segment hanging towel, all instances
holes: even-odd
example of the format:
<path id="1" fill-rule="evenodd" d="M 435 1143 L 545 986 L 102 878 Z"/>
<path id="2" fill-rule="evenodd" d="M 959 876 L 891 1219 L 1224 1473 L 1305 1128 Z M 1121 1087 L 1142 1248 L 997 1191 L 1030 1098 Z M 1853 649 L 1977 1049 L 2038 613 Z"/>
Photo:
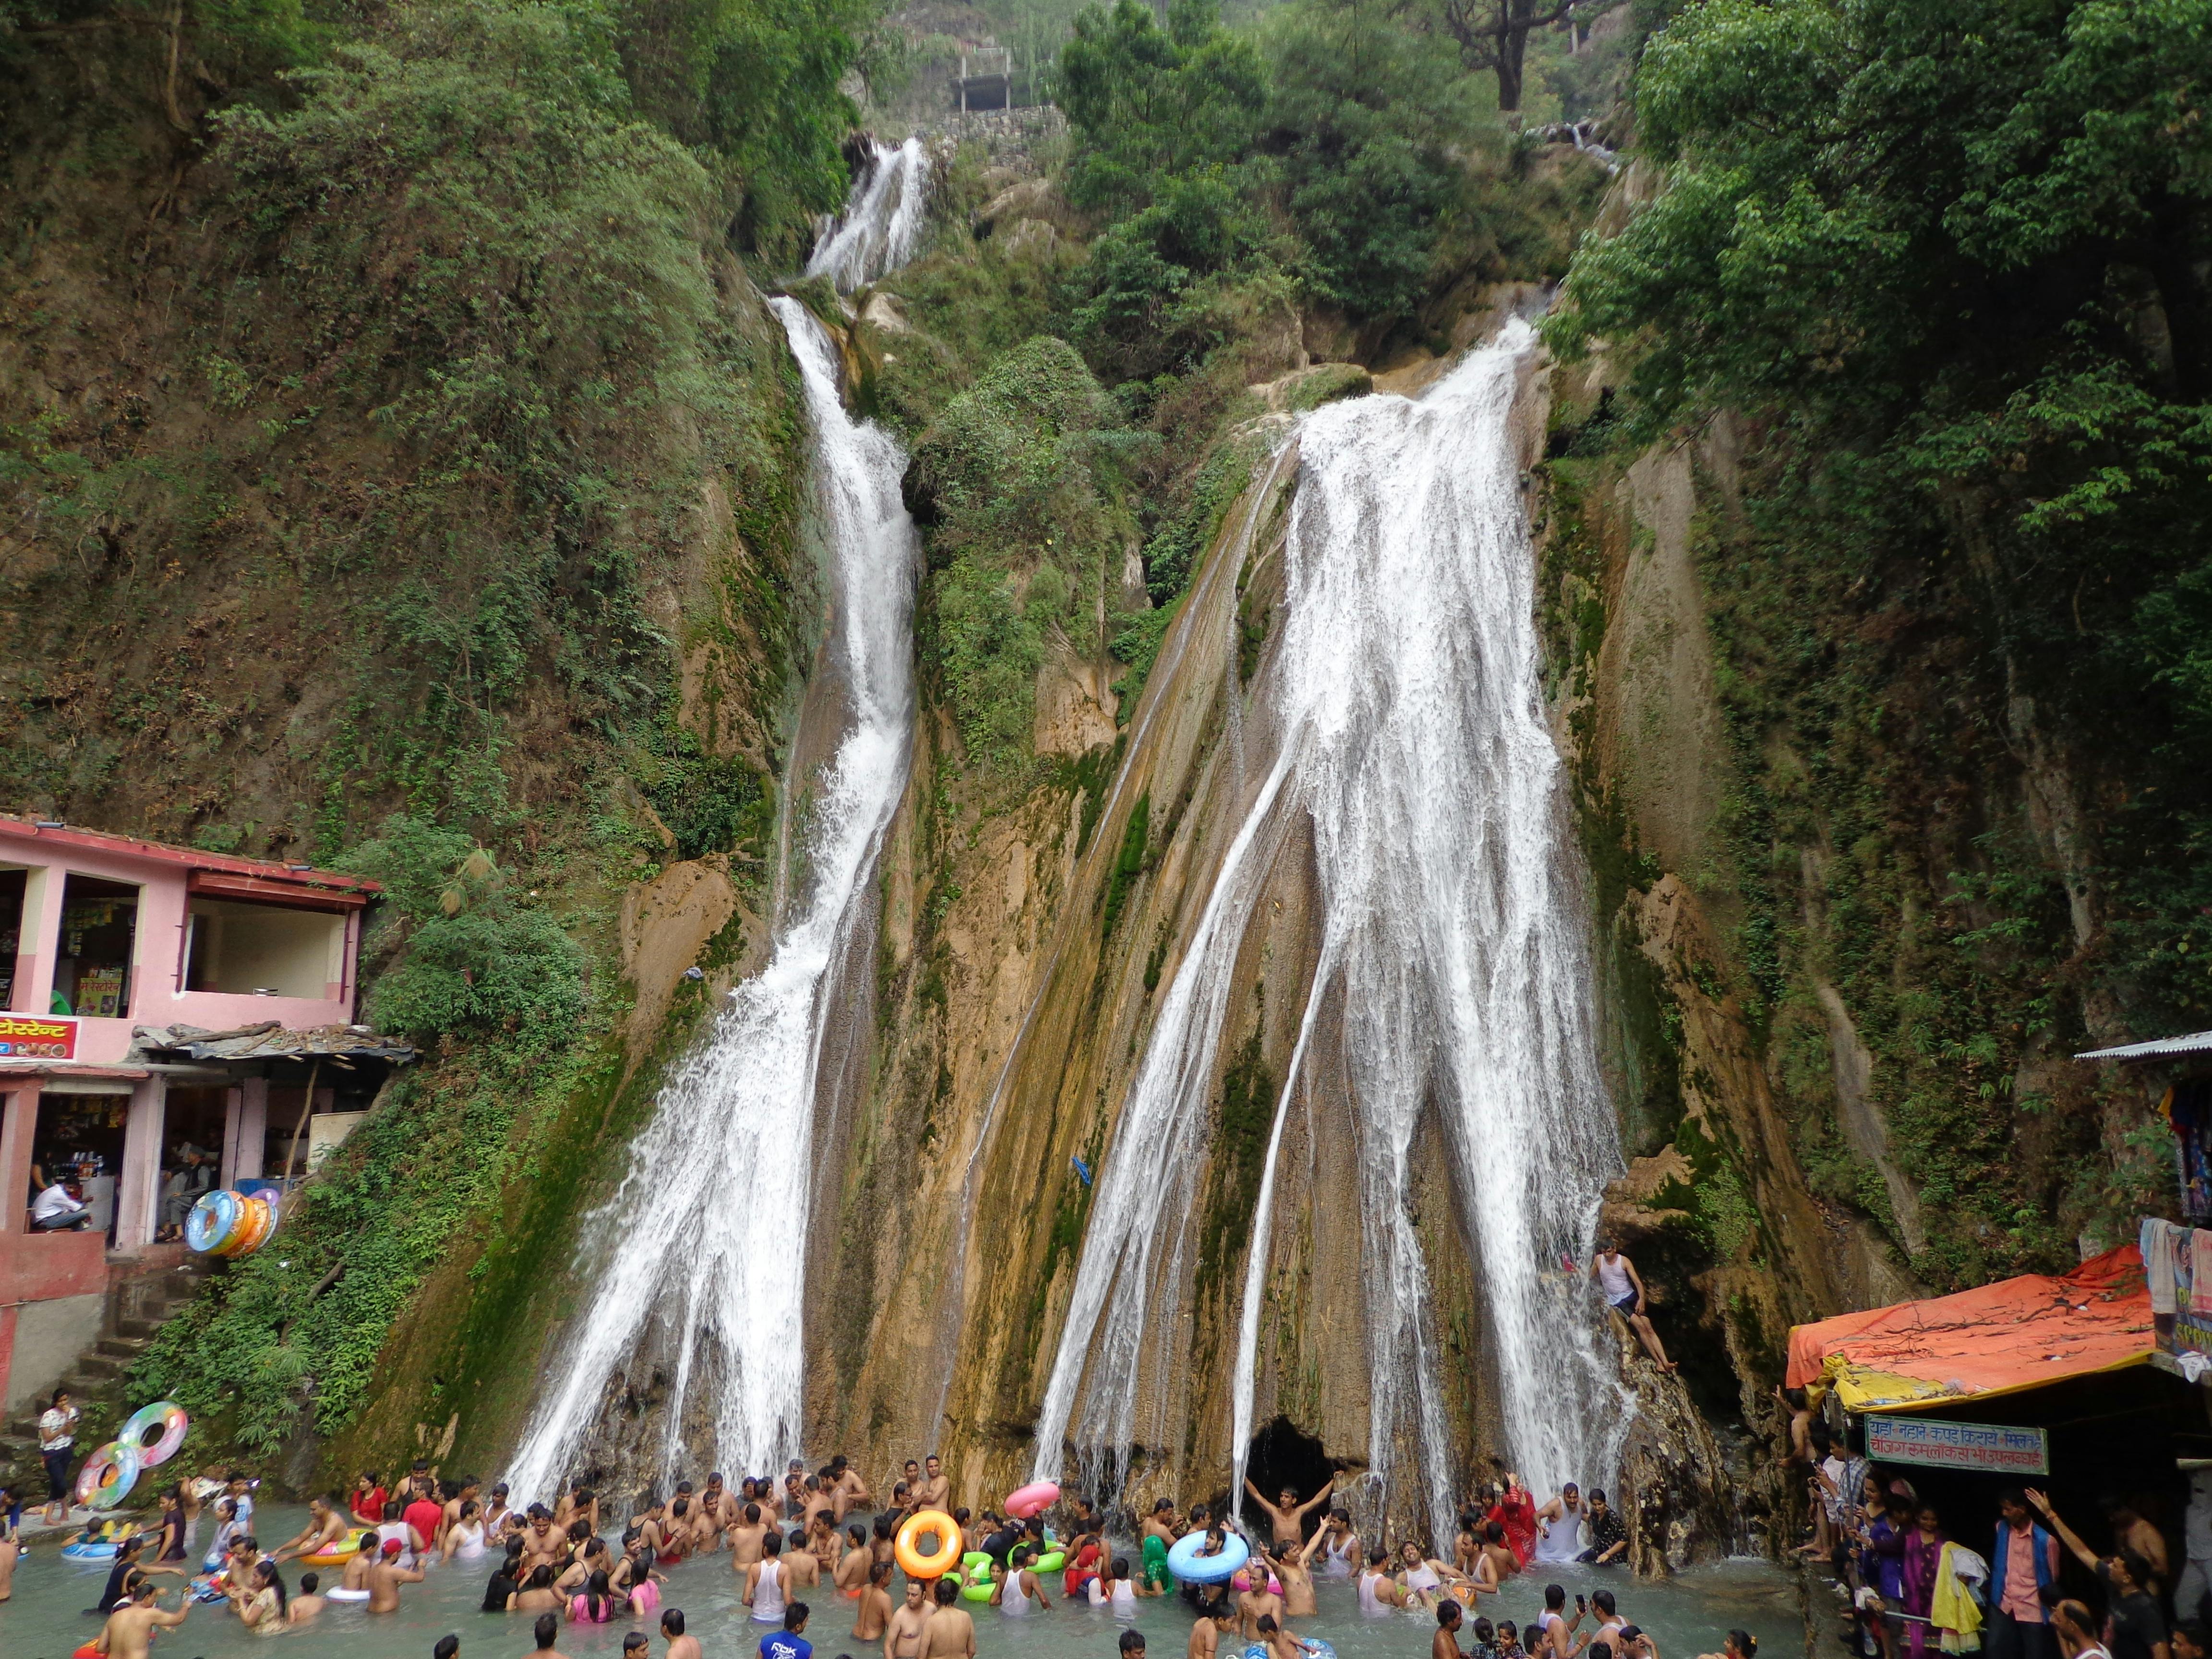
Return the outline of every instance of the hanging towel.
<path id="1" fill-rule="evenodd" d="M 1982 1612 L 1962 1580 L 1963 1577 L 1987 1580 L 1988 1565 L 1972 1552 L 1948 1541 L 1942 1547 L 1934 1581 L 1929 1620 L 1938 1631 L 1940 1650 L 1946 1653 L 1960 1654 L 1978 1651 L 1981 1645 Z M 1969 1564 L 1979 1572 L 1966 1572 Z"/>
<path id="2" fill-rule="evenodd" d="M 2153 1315 L 2171 1316 L 2177 1313 L 2173 1229 L 2161 1218 L 2146 1216 L 2140 1225 L 2139 1248 L 2144 1265 Z"/>
<path id="3" fill-rule="evenodd" d="M 2212 1231 L 2198 1228 L 2191 1231 L 2191 1291 L 2189 1307 L 2192 1314 L 2212 1316 Z"/>

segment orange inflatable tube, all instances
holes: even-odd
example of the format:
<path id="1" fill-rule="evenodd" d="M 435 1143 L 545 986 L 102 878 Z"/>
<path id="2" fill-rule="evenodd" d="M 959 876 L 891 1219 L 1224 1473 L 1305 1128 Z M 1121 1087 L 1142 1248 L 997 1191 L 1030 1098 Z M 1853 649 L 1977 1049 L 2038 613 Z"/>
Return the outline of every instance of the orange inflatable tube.
<path id="1" fill-rule="evenodd" d="M 911 1578 L 918 1580 L 939 1580 L 958 1565 L 964 1546 L 961 1531 L 951 1516 L 940 1510 L 921 1510 L 906 1520 L 895 1538 L 894 1553 L 897 1565 Z M 938 1545 L 935 1553 L 924 1555 L 916 1547 L 917 1540 L 927 1534 Z"/>

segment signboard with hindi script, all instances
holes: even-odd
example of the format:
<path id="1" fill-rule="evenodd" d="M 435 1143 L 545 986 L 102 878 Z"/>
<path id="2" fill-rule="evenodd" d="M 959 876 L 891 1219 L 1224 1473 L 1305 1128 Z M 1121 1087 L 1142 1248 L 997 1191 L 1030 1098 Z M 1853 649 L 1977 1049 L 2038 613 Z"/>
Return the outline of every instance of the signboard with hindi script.
<path id="1" fill-rule="evenodd" d="M 0 1013 L 0 1059 L 73 1060 L 77 1028 L 76 1020 L 63 1017 L 41 1017 Z"/>
<path id="2" fill-rule="evenodd" d="M 1864 1419 L 1867 1457 L 1872 1462 L 1915 1464 L 2000 1475 L 2042 1475 L 2049 1473 L 2047 1437 L 2043 1429 L 1925 1419 L 1916 1415 L 1870 1414 Z"/>

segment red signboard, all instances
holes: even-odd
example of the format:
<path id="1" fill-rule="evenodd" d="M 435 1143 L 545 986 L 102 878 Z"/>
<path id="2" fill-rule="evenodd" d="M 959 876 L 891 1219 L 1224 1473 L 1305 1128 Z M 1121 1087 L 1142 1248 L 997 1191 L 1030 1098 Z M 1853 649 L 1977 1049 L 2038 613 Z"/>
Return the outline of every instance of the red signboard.
<path id="1" fill-rule="evenodd" d="M 0 1014 L 0 1058 L 67 1060 L 74 1058 L 77 1029 L 76 1020 L 68 1018 Z"/>

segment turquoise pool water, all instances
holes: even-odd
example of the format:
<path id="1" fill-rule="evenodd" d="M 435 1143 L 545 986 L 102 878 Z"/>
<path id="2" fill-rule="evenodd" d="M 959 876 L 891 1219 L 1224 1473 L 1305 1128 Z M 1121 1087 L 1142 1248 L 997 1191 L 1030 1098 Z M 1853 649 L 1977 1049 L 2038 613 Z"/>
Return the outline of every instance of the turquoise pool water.
<path id="1" fill-rule="evenodd" d="M 331 1605 L 314 1624 L 264 1637 L 241 1626 L 227 1607 L 196 1607 L 185 1625 L 156 1643 L 155 1659 L 221 1659 L 276 1652 L 300 1659 L 428 1659 L 439 1636 L 458 1633 L 463 1659 L 526 1659 L 534 1649 L 530 1617 L 479 1612 L 489 1560 L 434 1568 L 424 1583 L 406 1588 L 400 1613 L 371 1619 L 360 1606 Z M 1639 1583 L 1623 1571 L 1568 1566 L 1516 1579 L 1483 1613 L 1524 1622 L 1540 1608 L 1543 1583 L 1559 1581 L 1572 1594 L 1604 1585 L 1613 1589 L 1624 1617 L 1652 1632 L 1661 1659 L 1686 1659 L 1718 1651 L 1725 1631 L 1741 1626 L 1759 1638 L 1762 1659 L 1805 1659 L 1796 1581 L 1765 1561 L 1736 1559 L 1693 1570 L 1662 1583 Z M 0 1655 L 8 1659 L 64 1659 L 99 1630 L 99 1620 L 82 1613 L 105 1584 L 106 1569 L 64 1561 L 57 1547 L 44 1546 L 19 1563 L 11 1601 L 0 1604 Z M 1102 1612 L 1062 1603 L 1056 1595 L 1050 1611 L 1021 1619 L 975 1607 L 979 1659 L 1115 1659 L 1121 1625 Z M 751 1624 L 726 1557 L 684 1564 L 671 1571 L 663 1606 L 681 1607 L 708 1659 L 752 1659 L 764 1626 Z M 1342 1659 L 1427 1659 L 1434 1614 L 1362 1618 L 1349 1583 L 1322 1582 L 1317 1616 L 1292 1622 L 1298 1636 L 1328 1639 Z M 851 1641 L 852 1605 L 830 1591 L 815 1593 L 808 1635 L 820 1659 L 873 1659 L 881 1648 Z M 1142 1601 L 1133 1626 L 1146 1633 L 1152 1659 L 1182 1659 L 1193 1614 L 1178 1597 Z M 619 1659 L 626 1620 L 602 1626 L 563 1625 L 557 1648 L 570 1659 Z M 305 1510 L 269 1505 L 258 1516 L 264 1539 L 288 1538 L 303 1524 Z M 654 1632 L 653 1659 L 665 1650 Z"/>

